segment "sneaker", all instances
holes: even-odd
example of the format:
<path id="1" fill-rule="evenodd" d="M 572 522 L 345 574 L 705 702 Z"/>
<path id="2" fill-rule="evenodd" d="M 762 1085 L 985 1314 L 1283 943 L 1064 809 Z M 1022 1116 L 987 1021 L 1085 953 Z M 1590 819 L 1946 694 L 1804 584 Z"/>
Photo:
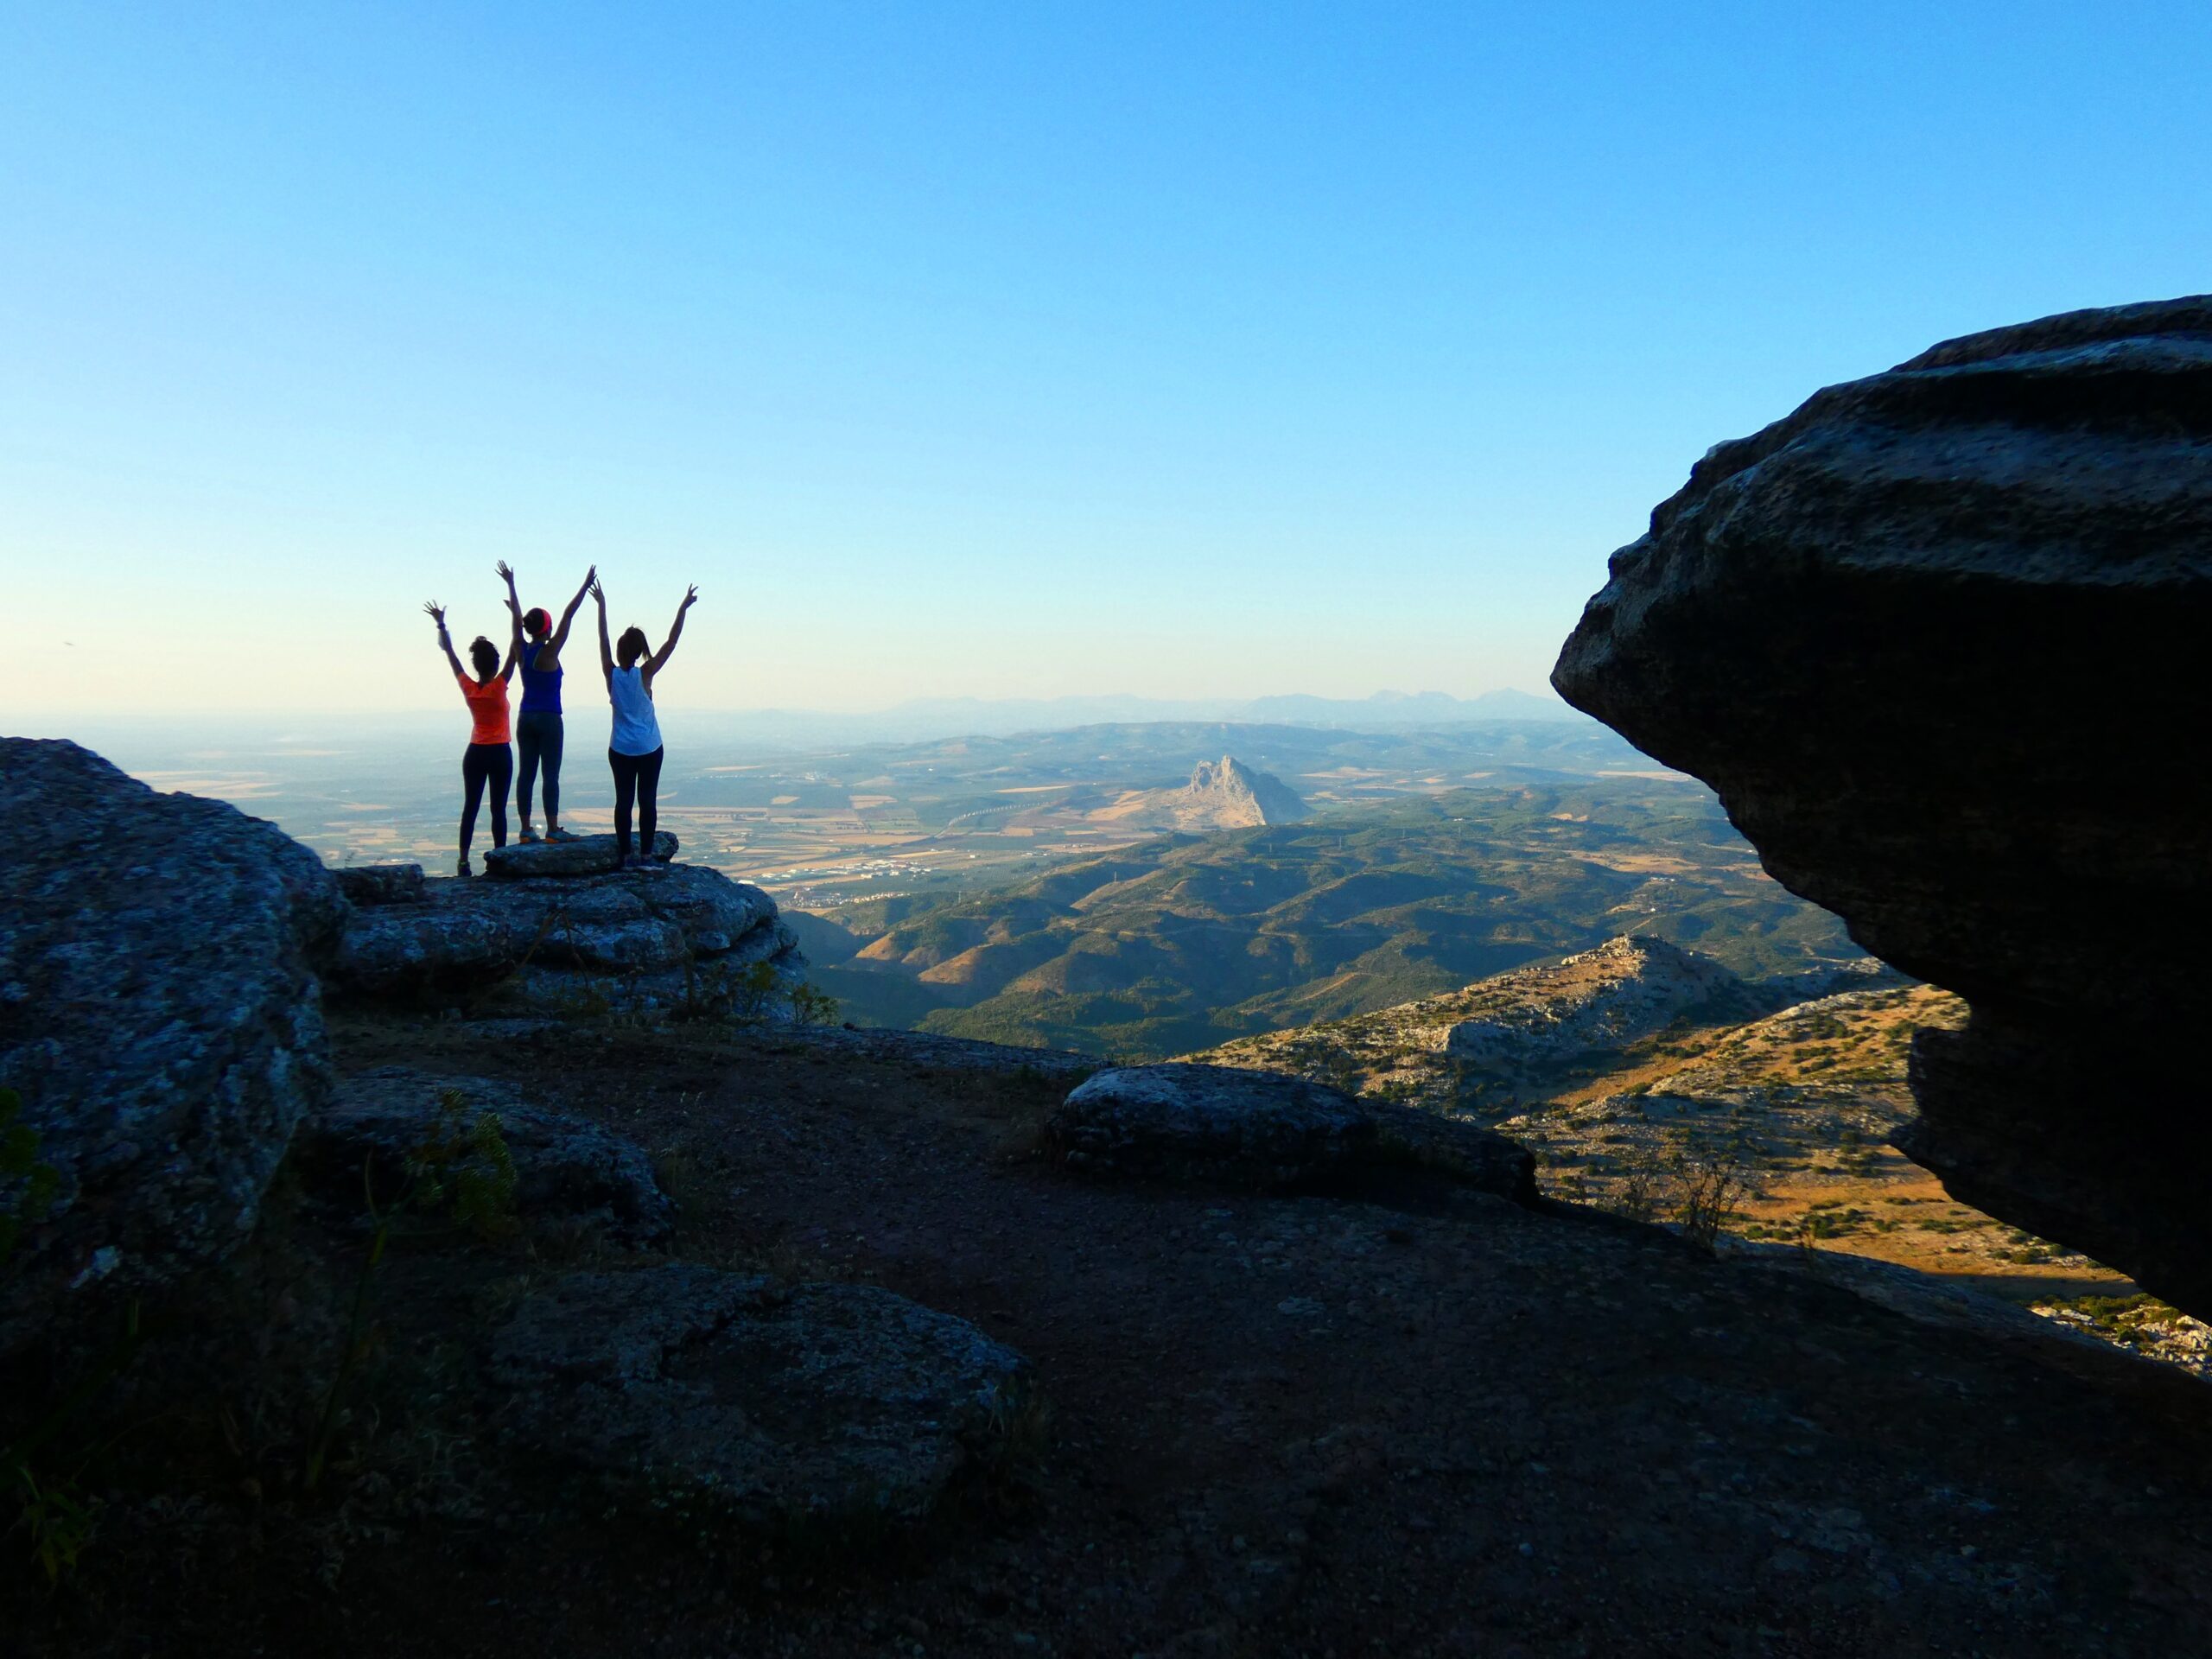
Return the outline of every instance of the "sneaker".
<path id="1" fill-rule="evenodd" d="M 549 829 L 544 837 L 548 842 L 573 842 L 579 839 L 576 835 L 564 828 L 554 827 Z"/>
<path id="2" fill-rule="evenodd" d="M 623 861 L 623 868 L 629 870 L 644 870 L 656 868 L 655 861 L 646 857 L 632 855 Z"/>
<path id="3" fill-rule="evenodd" d="M 540 838 L 535 830 L 525 825 L 520 830 L 518 838 L 518 844 L 526 845 L 537 843 Z"/>
<path id="4" fill-rule="evenodd" d="M 473 874 L 470 866 L 469 855 L 462 854 L 459 856 L 456 869 L 456 875 L 462 879 L 470 879 Z"/>

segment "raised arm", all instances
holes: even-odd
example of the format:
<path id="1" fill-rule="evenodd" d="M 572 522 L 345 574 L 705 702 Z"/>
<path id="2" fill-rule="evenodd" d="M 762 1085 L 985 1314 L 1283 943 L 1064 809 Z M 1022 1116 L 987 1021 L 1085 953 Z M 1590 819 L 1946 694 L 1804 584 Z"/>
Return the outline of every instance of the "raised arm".
<path id="1" fill-rule="evenodd" d="M 603 676 L 610 683 L 613 669 L 613 660 L 607 630 L 607 608 L 603 588 L 594 576 L 588 585 L 588 590 L 596 603 L 598 640 Z"/>
<path id="2" fill-rule="evenodd" d="M 671 632 L 664 645 L 649 659 L 643 679 L 650 683 L 672 654 L 680 638 L 686 613 L 697 599 L 696 585 L 691 585 L 679 605 Z"/>
<path id="3" fill-rule="evenodd" d="M 574 617 L 588 594 L 593 591 L 596 580 L 595 565 L 588 569 L 582 583 L 561 615 L 557 627 L 550 642 L 556 654 L 568 639 Z"/>
<path id="4" fill-rule="evenodd" d="M 519 659 L 524 640 L 522 613 L 517 593 L 513 571 L 505 561 L 500 560 L 494 568 L 505 583 L 506 601 L 511 615 L 511 637 L 510 648 L 499 676 L 503 681 L 512 675 Z"/>
<path id="5" fill-rule="evenodd" d="M 435 620 L 438 643 L 445 653 L 454 675 L 458 678 L 464 677 L 462 665 L 453 647 L 448 628 L 444 607 L 433 601 L 427 601 L 423 607 L 424 611 Z"/>

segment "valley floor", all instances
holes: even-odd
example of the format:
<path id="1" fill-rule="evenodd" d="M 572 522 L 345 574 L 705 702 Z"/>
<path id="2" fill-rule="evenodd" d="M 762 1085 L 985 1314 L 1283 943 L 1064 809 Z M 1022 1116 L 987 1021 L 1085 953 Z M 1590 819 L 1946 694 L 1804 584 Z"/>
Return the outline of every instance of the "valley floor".
<path id="1" fill-rule="evenodd" d="M 497 1467 L 494 1424 L 442 1417 L 443 1486 L 422 1476 L 425 1435 L 396 1417 L 320 1503 L 228 1481 L 202 1492 L 121 1496 L 70 1589 L 50 1599 L 8 1568 L 0 1611 L 10 1650 L 32 1654 L 601 1655 L 2122 1655 L 2203 1651 L 2212 1629 L 2212 1389 L 2181 1373 L 2033 1326 L 1964 1329 L 1902 1317 L 1791 1263 L 1718 1260 L 1658 1230 L 1563 1205 L 1544 1212 L 1417 1189 L 1266 1198 L 1082 1185 L 1033 1156 L 1034 1127 L 1069 1081 L 1052 1058 L 836 1031 L 703 1039 L 575 1029 L 524 1038 L 448 1023 L 345 1020 L 336 1029 L 340 1063 L 497 1077 L 642 1140 L 683 1207 L 677 1254 L 798 1276 L 866 1279 L 969 1319 L 1031 1358 L 1052 1408 L 1020 1464 L 910 1540 L 712 1539 L 564 1503 L 559 1471 Z M 398 1304 L 384 1309 L 394 1354 L 430 1338 Z M 487 1270 L 521 1280 L 558 1271 L 543 1255 L 516 1255 Z M 393 1489 L 444 1494 L 404 1510 Z"/>

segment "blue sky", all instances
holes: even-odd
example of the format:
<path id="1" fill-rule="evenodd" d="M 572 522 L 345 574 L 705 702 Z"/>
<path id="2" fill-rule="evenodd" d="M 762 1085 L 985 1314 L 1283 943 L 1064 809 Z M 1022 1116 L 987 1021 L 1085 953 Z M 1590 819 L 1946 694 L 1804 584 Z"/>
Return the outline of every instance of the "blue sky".
<path id="1" fill-rule="evenodd" d="M 466 633 L 499 622 L 492 561 L 509 557 L 543 601 L 601 563 L 619 616 L 659 629 L 688 579 L 704 591 L 666 690 L 704 707 L 864 707 L 911 696 L 1132 692 L 1174 696 L 1535 687 L 1605 563 L 1708 445 L 1780 416 L 1820 385 L 1882 368 L 1942 337 L 2051 312 L 2206 288 L 2212 7 L 1956 4 L 1953 6 L 16 6 L 0 12 L 0 556 L 8 589 L 0 728 L 92 713 L 435 707 L 450 699 L 418 603 L 445 599 Z"/>

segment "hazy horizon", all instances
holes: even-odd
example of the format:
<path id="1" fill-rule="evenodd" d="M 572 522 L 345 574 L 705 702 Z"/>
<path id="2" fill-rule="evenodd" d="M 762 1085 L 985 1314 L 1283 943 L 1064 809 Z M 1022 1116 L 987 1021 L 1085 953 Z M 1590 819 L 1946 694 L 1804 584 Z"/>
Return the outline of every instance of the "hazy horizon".
<path id="1" fill-rule="evenodd" d="M 2196 176 L 2212 126 L 2199 83 L 2212 12 L 2183 5 L 1803 9 L 1572 4 L 1534 10 L 811 9 L 753 13 L 681 4 L 639 16 L 402 4 L 372 10 L 18 8 L 0 17 L 0 548 L 8 581 L 0 727 L 174 709 L 458 709 L 420 603 L 444 601 L 461 640 L 505 626 L 493 561 L 518 567 L 524 603 L 559 606 L 597 561 L 616 623 L 664 631 L 687 581 L 703 591 L 664 695 L 698 709 L 884 708 L 913 697 L 1046 698 L 1109 685 L 1164 699 L 1238 698 L 1270 684 L 1351 698 L 1390 685 L 1536 690 L 1606 562 L 1711 444 L 1778 419 L 1821 385 L 1878 372 L 1946 337 L 2055 312 L 2201 288 L 2209 252 Z"/>

